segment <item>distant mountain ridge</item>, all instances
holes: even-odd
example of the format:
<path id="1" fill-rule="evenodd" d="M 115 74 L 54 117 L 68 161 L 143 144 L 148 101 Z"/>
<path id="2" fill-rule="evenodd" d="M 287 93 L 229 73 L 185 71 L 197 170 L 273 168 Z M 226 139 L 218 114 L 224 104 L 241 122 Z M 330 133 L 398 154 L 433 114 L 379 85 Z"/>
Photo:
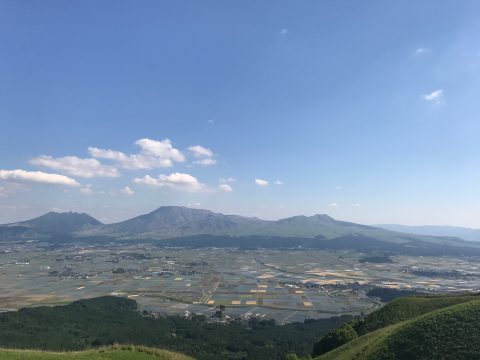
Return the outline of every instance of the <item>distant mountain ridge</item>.
<path id="1" fill-rule="evenodd" d="M 259 227 L 269 221 L 254 218 L 250 218 L 234 215 L 226 215 L 202 209 L 194 209 L 185 207 L 173 206 L 163 206 L 151 212 L 119 223 L 104 225 L 97 229 L 92 229 L 93 233 L 97 234 L 122 237 L 135 235 L 143 238 L 148 237 L 164 238 L 182 236 L 201 234 L 217 234 L 234 233 L 241 228 L 254 227 Z"/>
<path id="2" fill-rule="evenodd" d="M 275 221 L 235 215 L 226 215 L 206 210 L 175 206 L 163 206 L 147 214 L 113 224 L 103 224 L 87 214 L 71 213 L 49 213 L 34 219 L 0 226 L 0 241 L 16 241 L 41 238 L 61 242 L 85 239 L 89 241 L 108 241 L 112 240 L 127 241 L 161 241 L 168 246 L 224 246 L 228 244 L 233 247 L 240 246 L 277 248 L 295 248 L 348 249 L 356 251 L 381 251 L 401 253 L 416 253 L 418 249 L 421 253 L 441 255 L 459 252 L 457 248 L 463 248 L 462 254 L 470 254 L 467 245 L 480 254 L 480 246 L 460 239 L 452 238 L 417 235 L 391 231 L 375 227 L 337 220 L 327 215 L 295 216 Z"/>
<path id="3" fill-rule="evenodd" d="M 50 212 L 33 219 L 4 225 L 0 226 L 0 235 L 10 233 L 8 234 L 15 233 L 24 236 L 31 236 L 42 235 L 46 236 L 51 235 L 65 235 L 88 229 L 97 227 L 102 225 L 102 223 L 89 215 L 85 213 L 67 212 L 64 213 Z"/>
<path id="4" fill-rule="evenodd" d="M 401 235 L 388 236 L 389 232 L 378 228 L 336 220 L 329 216 L 320 214 L 309 216 L 296 216 L 274 221 L 235 215 L 226 215 L 206 210 L 175 206 L 163 206 L 149 213 L 122 222 L 100 226 L 82 231 L 79 235 L 98 235 L 115 237 L 119 238 L 160 239 L 198 235 L 263 236 L 304 237 L 311 238 L 319 236 L 326 238 L 333 238 L 348 234 L 363 234 L 367 233 L 377 238 L 394 238 L 398 241 L 402 242 Z"/>
<path id="5" fill-rule="evenodd" d="M 373 225 L 387 230 L 408 233 L 419 235 L 438 236 L 451 237 L 455 237 L 463 239 L 469 241 L 480 241 L 480 229 L 475 229 L 462 227 L 450 226 L 422 225 L 424 226 L 410 226 L 394 224 L 381 224 L 377 225 Z"/>

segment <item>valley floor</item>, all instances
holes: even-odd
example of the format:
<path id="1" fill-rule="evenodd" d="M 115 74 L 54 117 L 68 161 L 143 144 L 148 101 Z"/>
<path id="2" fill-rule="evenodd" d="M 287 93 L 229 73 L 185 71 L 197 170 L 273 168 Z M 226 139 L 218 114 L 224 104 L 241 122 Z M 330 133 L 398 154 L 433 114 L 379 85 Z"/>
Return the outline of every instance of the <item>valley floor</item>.
<path id="1" fill-rule="evenodd" d="M 200 313 L 211 316 L 221 304 L 226 307 L 226 314 L 231 317 L 274 319 L 279 323 L 302 321 L 308 318 L 324 318 L 341 314 L 357 314 L 370 312 L 382 305 L 374 298 L 367 296 L 368 290 L 377 287 L 440 293 L 466 291 L 480 287 L 480 269 L 476 258 L 393 256 L 390 262 L 364 262 L 366 255 L 345 251 L 240 250 L 236 249 L 176 249 L 156 247 L 150 244 L 67 246 L 53 248 L 34 243 L 0 245 L 0 280 L 2 287 L 0 298 L 0 311 L 29 306 L 63 304 L 79 299 L 108 295 L 116 295 L 135 299 L 143 309 L 164 314 Z"/>

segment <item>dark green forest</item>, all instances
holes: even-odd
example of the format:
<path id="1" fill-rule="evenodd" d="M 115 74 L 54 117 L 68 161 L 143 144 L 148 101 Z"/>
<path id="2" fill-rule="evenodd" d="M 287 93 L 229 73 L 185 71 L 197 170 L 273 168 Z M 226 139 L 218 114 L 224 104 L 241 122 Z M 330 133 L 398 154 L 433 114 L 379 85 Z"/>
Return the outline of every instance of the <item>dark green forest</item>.
<path id="1" fill-rule="evenodd" d="M 229 325 L 208 323 L 203 316 L 194 316 L 191 320 L 178 316 L 169 316 L 156 319 L 142 314 L 138 311 L 136 302 L 129 299 L 108 296 L 99 298 L 78 301 L 64 306 L 25 308 L 15 312 L 0 313 L 0 347 L 9 348 L 24 348 L 48 350 L 78 350 L 114 344 L 135 344 L 168 349 L 191 355 L 198 359 L 220 360 L 227 359 L 285 359 L 288 354 L 296 353 L 300 356 L 307 356 L 311 354 L 315 343 L 322 335 L 352 319 L 348 316 L 319 320 L 308 320 L 303 323 L 295 323 L 284 325 L 275 325 L 273 321 L 250 320 L 249 322 L 234 322 Z"/>

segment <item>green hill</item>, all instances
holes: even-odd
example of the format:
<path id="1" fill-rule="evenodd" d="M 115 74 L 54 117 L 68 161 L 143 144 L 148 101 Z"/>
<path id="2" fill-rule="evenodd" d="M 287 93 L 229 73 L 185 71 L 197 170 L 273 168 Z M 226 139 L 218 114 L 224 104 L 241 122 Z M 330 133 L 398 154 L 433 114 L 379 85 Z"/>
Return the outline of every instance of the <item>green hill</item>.
<path id="1" fill-rule="evenodd" d="M 103 348 L 94 350 L 71 352 L 52 352 L 29 350 L 10 350 L 0 349 L 0 360 L 88 360 L 192 360 L 193 358 L 180 354 L 168 351 L 157 349 L 143 347 L 125 346 L 113 346 L 115 347 Z"/>
<path id="2" fill-rule="evenodd" d="M 320 352 L 329 346 L 334 347 L 344 342 L 345 344 L 334 349 L 315 359 L 322 360 L 343 360 L 356 359 L 361 360 L 404 359 L 480 359 L 480 297 L 473 295 L 459 296 L 413 297 L 398 299 L 394 301 L 360 321 L 355 321 L 327 334 L 316 346 L 315 351 Z"/>

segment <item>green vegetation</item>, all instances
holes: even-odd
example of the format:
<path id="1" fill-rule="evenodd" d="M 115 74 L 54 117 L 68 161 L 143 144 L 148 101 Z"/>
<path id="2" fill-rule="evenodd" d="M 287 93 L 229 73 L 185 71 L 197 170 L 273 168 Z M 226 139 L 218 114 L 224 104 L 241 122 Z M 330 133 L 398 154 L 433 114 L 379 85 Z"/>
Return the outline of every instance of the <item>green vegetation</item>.
<path id="1" fill-rule="evenodd" d="M 143 347 L 127 346 L 112 346 L 114 347 L 103 348 L 78 352 L 50 352 L 30 350 L 8 350 L 0 349 L 0 360 L 192 360 L 193 358 L 180 354 L 168 351 L 157 349 Z"/>
<path id="2" fill-rule="evenodd" d="M 347 343 L 353 340 L 358 337 L 357 333 L 354 329 L 351 324 L 348 323 L 330 332 L 325 336 L 315 345 L 314 350 L 314 354 L 322 354 L 326 353 Z"/>
<path id="3" fill-rule="evenodd" d="M 376 360 L 389 359 L 475 359 L 480 357 L 480 297 L 475 295 L 465 295 L 461 296 L 419 296 L 403 298 L 395 300 L 381 309 L 360 320 L 355 320 L 328 334 L 318 342 L 315 348 L 315 355 L 321 355 L 318 360 L 343 359 Z M 336 344 L 341 345 L 331 351 Z"/>
<path id="4" fill-rule="evenodd" d="M 363 319 L 356 322 L 353 326 L 357 333 L 361 335 L 396 323 L 411 319 L 435 310 L 462 303 L 474 300 L 479 300 L 480 297 L 476 295 L 467 295 L 457 296 L 453 295 L 435 296 L 416 296 L 399 298 L 392 301 L 382 308 L 368 315 Z"/>
<path id="5" fill-rule="evenodd" d="M 384 302 L 389 302 L 397 298 L 415 295 L 422 295 L 422 293 L 416 290 L 409 290 L 390 288 L 378 287 L 372 289 L 367 292 L 367 296 L 374 297 L 380 298 L 379 299 Z"/>
<path id="6" fill-rule="evenodd" d="M 22 349 L 35 349 L 57 351 L 68 351 L 81 350 L 115 344 L 132 344 L 163 348 L 190 355 L 198 359 L 218 360 L 231 359 L 284 359 L 287 354 L 295 353 L 303 357 L 312 353 L 313 346 L 318 337 L 351 320 L 350 316 L 319 320 L 309 320 L 304 323 L 294 323 L 282 326 L 275 325 L 273 321 L 251 319 L 248 323 L 234 322 L 228 325 L 208 323 L 203 316 L 194 316 L 191 320 L 178 316 L 171 316 L 157 319 L 141 315 L 136 309 L 136 302 L 129 299 L 108 296 L 99 298 L 78 301 L 65 306 L 25 308 L 15 312 L 0 313 L 0 347 Z"/>

